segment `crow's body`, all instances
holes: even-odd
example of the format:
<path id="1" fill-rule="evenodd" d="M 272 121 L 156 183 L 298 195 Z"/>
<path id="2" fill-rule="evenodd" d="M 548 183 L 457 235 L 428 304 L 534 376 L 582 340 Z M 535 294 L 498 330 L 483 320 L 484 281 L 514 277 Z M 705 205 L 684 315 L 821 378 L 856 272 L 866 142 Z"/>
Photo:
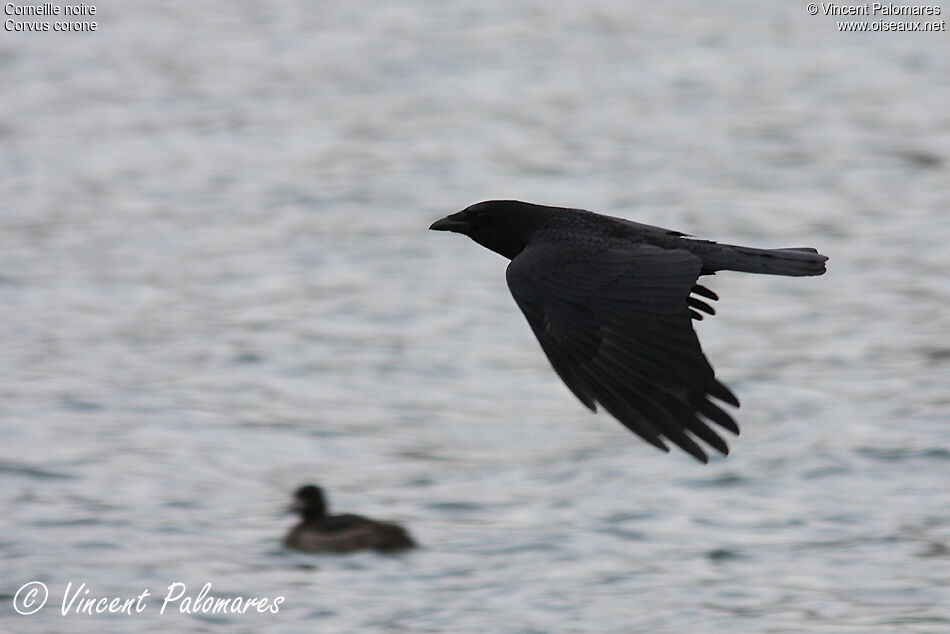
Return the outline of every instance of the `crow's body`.
<path id="1" fill-rule="evenodd" d="M 698 277 L 726 270 L 789 276 L 822 275 L 827 257 L 810 248 L 764 250 L 699 240 L 682 233 L 582 210 L 543 206 L 515 201 L 486 201 L 435 222 L 430 229 L 459 232 L 511 260 L 507 270 L 508 286 L 555 370 L 572 392 L 592 411 L 599 404 L 633 432 L 665 451 L 665 438 L 704 462 L 708 459 L 697 438 L 725 455 L 729 449 L 707 420 L 738 434 L 737 424 L 711 398 L 739 407 L 738 399 L 717 379 L 702 351 L 690 321 L 715 312 L 708 302 L 719 297 L 696 282 Z"/>

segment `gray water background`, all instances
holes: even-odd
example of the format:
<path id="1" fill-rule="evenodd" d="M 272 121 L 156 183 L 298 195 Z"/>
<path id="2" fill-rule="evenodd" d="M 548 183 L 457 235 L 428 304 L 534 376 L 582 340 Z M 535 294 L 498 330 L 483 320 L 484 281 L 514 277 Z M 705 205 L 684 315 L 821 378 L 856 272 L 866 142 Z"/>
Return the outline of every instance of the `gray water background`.
<path id="1" fill-rule="evenodd" d="M 838 33 L 834 17 L 809 15 L 800 2 L 419 2 L 101 2 L 94 34 L 0 33 L 0 628 L 9 632 L 122 631 L 239 632 L 950 632 L 950 49 L 946 33 Z M 721 296 L 718 316 L 697 326 L 706 354 L 743 402 L 732 455 L 705 465 L 645 446 L 606 415 L 590 416 L 554 376 L 504 285 L 504 260 L 459 236 L 426 232 L 437 218 L 489 197 L 590 208 L 723 241 L 760 246 L 816 246 L 831 257 L 827 276 L 799 279 L 722 274 L 708 282 Z M 335 509 L 402 521 L 425 547 L 404 555 L 317 556 L 285 552 L 278 541 L 294 519 L 282 513 L 294 487 L 310 480 L 325 485 Z M 179 580 L 193 596 L 209 581 L 216 597 L 286 596 L 278 614 L 213 616 L 158 612 L 166 587 Z M 60 604 L 68 584 L 86 583 L 91 596 L 153 595 L 142 615 L 60 615 Z M 31 579 L 47 583 L 50 603 L 31 617 L 13 611 L 15 591 Z"/>

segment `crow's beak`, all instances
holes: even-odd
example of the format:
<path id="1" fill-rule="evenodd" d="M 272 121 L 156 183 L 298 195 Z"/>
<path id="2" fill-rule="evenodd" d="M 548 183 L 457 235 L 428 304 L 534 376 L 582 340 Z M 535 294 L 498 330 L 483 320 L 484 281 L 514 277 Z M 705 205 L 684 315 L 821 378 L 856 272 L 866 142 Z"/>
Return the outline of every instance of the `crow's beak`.
<path id="1" fill-rule="evenodd" d="M 461 233 L 466 233 L 469 227 L 469 224 L 463 212 L 459 212 L 441 219 L 432 224 L 428 229 L 438 231 L 449 231 Z"/>

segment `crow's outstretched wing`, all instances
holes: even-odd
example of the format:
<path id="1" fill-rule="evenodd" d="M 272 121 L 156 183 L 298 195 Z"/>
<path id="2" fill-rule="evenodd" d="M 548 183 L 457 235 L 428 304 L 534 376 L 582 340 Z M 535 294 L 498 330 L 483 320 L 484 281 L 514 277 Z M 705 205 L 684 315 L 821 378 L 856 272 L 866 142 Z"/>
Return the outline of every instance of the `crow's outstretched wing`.
<path id="1" fill-rule="evenodd" d="M 738 400 L 716 377 L 704 355 L 690 320 L 701 316 L 690 307 L 712 314 L 712 308 L 690 293 L 716 300 L 715 293 L 695 284 L 702 267 L 701 259 L 685 250 L 667 249 L 645 244 L 618 248 L 607 245 L 575 247 L 552 242 L 529 246 L 510 262 L 507 271 L 508 286 L 556 372 L 584 405 L 595 411 L 598 403 L 634 433 L 667 452 L 664 437 L 703 462 L 709 460 L 696 438 L 727 455 L 728 445 L 699 415 L 736 434 L 740 431 L 732 418 L 711 400 L 711 396 L 738 407 Z"/>

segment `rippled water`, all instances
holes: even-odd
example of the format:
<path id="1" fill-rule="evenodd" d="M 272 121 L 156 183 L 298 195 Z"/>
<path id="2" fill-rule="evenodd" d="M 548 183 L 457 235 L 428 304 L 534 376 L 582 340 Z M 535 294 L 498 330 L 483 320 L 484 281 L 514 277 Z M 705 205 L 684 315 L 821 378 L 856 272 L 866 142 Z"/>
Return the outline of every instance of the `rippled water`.
<path id="1" fill-rule="evenodd" d="M 725 2 L 465 3 L 100 3 L 95 34 L 3 33 L 0 39 L 0 321 L 0 621 L 5 631 L 936 632 L 950 629 L 950 249 L 950 48 L 945 34 L 838 34 L 833 18 L 810 16 L 798 3 Z M 825 278 L 785 279 L 724 274 L 709 283 L 722 297 L 717 317 L 698 326 L 708 357 L 743 401 L 732 455 L 707 466 L 645 446 L 607 416 L 590 416 L 555 378 L 506 289 L 503 260 L 458 236 L 427 233 L 429 222 L 478 200 L 506 197 L 588 208 L 725 241 L 761 246 L 815 246 L 832 257 Z M 293 487 L 310 480 L 326 485 L 335 508 L 403 521 L 425 548 L 399 556 L 316 556 L 284 552 L 278 540 L 294 519 L 282 513 Z M 209 581 L 215 597 L 286 597 L 277 614 L 191 615 L 159 610 L 168 586 L 179 580 L 193 597 Z M 140 615 L 59 614 L 69 582 L 101 598 L 152 594 Z M 31 617 L 13 611 L 16 590 L 32 579 L 47 583 L 50 603 Z"/>

